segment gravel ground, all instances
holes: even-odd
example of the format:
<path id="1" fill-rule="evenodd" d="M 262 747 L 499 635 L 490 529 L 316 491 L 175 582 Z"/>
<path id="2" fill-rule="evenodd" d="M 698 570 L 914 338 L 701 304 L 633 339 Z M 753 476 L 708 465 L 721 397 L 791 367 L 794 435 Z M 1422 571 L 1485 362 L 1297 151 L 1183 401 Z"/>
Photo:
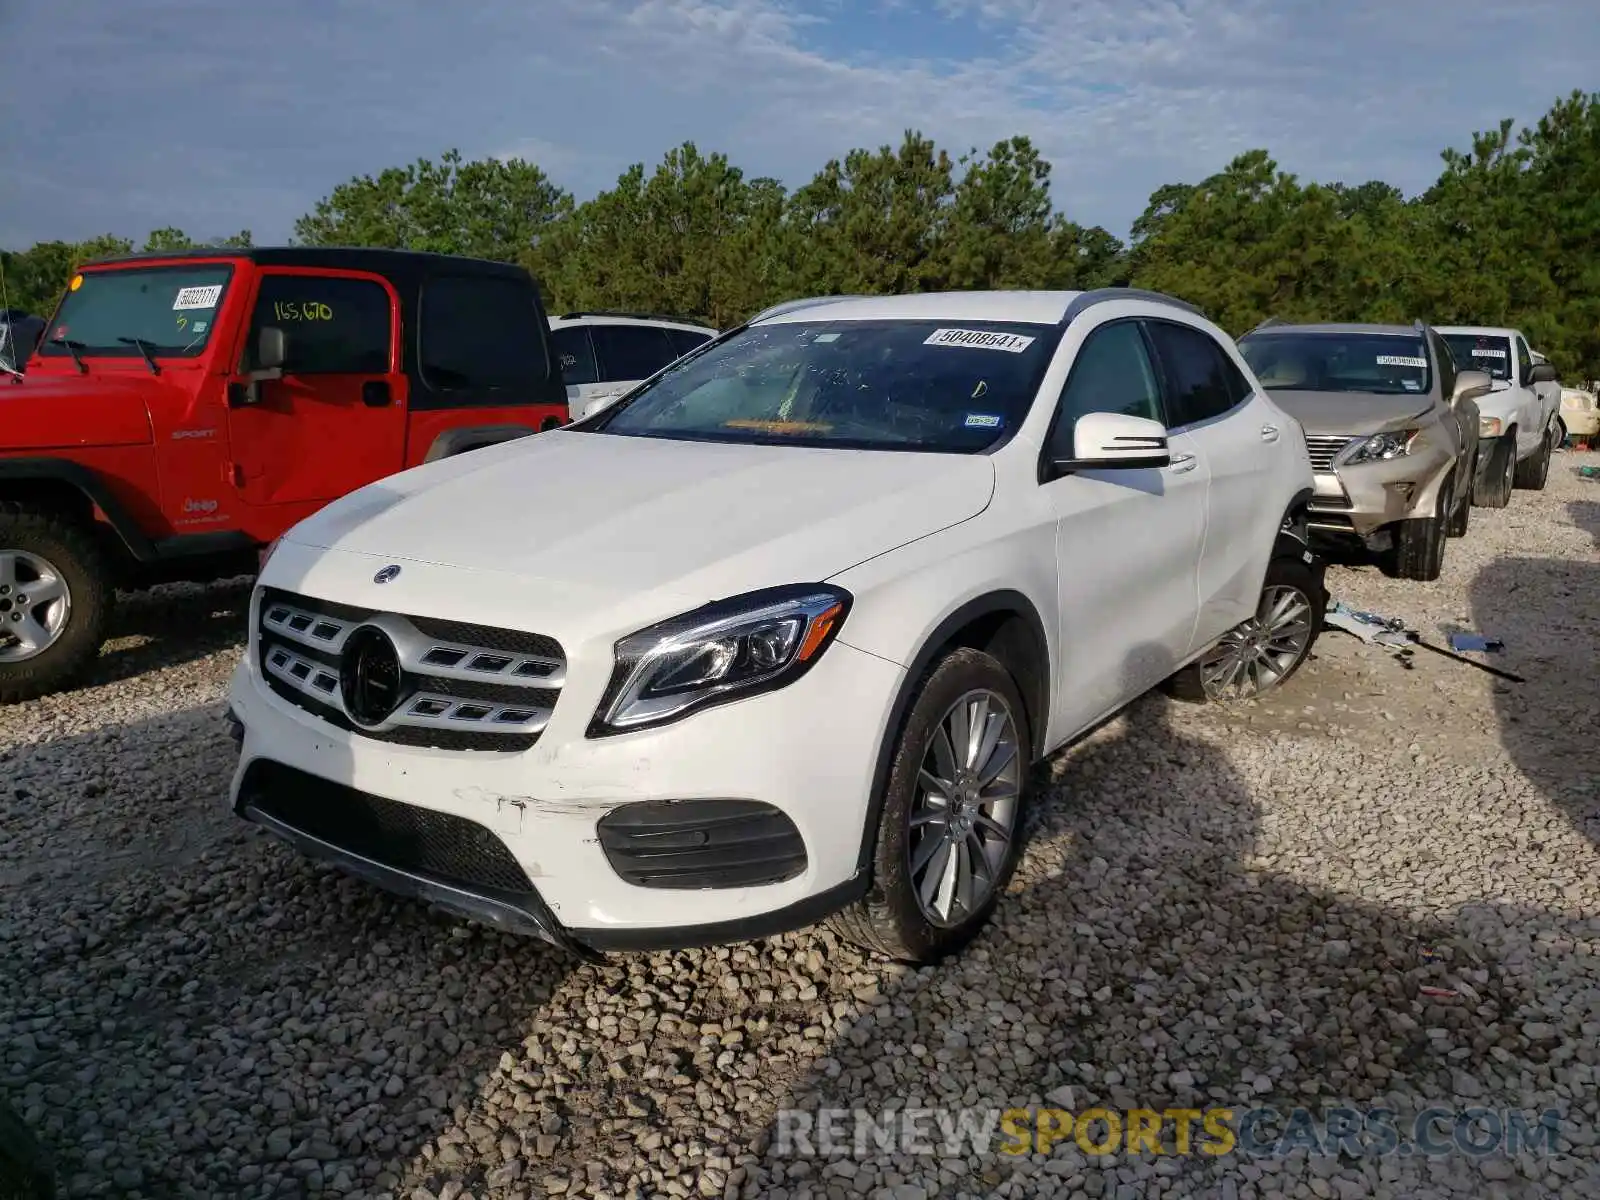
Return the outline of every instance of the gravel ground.
<path id="1" fill-rule="evenodd" d="M 1477 510 L 1436 584 L 1391 582 L 1370 569 L 1334 569 L 1334 594 L 1435 635 L 1468 627 L 1506 640 L 1493 662 L 1527 677 L 1515 685 L 1419 649 L 1405 662 L 1332 631 L 1297 680 L 1264 703 L 1224 712 L 1148 698 L 1050 765 L 1029 851 L 993 928 L 957 961 L 916 973 L 871 962 L 818 930 L 757 944 L 591 965 L 403 903 L 306 861 L 226 816 L 221 801 L 233 757 L 219 718 L 247 590 L 239 584 L 132 598 L 93 685 L 0 714 L 0 1094 L 56 1152 L 69 1195 L 514 1197 L 600 1195 L 832 1197 L 1033 1196 L 1600 1196 L 1600 812 L 1590 754 L 1600 722 L 1594 663 L 1600 636 L 1600 486 L 1572 473 L 1600 455 L 1560 454 L 1543 494 L 1518 492 L 1508 510 Z M 1546 1158 L 1087 1157 L 1069 1141 L 1047 1156 L 870 1154 L 823 1162 L 782 1155 L 773 1134 L 779 1108 L 933 1106 L 1293 1107 L 1344 1101 L 1397 1109 L 1483 1105 L 1562 1113 L 1557 1153 Z"/>

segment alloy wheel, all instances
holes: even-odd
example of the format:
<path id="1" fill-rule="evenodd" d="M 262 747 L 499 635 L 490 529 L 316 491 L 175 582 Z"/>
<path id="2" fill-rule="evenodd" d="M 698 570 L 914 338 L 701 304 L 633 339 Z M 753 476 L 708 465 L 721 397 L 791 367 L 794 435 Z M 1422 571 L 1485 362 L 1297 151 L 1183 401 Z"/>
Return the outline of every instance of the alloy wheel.
<path id="1" fill-rule="evenodd" d="M 71 611 L 71 595 L 63 574 L 49 560 L 30 552 L 0 548 L 0 663 L 17 663 L 37 657 L 59 641 L 67 626 Z"/>
<path id="2" fill-rule="evenodd" d="M 980 910 L 994 892 L 1015 834 L 1025 767 L 1015 719 L 1005 698 L 988 689 L 966 692 L 938 722 L 924 752 L 910 818 L 910 876 L 923 916 L 936 926 L 953 927 Z"/>
<path id="3" fill-rule="evenodd" d="M 1313 631 L 1312 603 L 1298 587 L 1279 585 L 1264 589 L 1256 613 L 1229 631 L 1201 662 L 1200 676 L 1206 695 L 1213 700 L 1239 700 L 1251 698 L 1269 689 L 1292 669 L 1308 647 Z"/>

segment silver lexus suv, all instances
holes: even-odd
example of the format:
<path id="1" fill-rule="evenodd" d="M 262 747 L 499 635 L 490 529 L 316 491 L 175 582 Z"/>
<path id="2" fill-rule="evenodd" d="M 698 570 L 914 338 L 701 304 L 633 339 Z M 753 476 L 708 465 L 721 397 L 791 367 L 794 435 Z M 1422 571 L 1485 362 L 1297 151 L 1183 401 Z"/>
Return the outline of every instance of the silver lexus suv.
<path id="1" fill-rule="evenodd" d="M 1302 423 L 1315 475 L 1315 491 L 1309 512 L 1309 531 L 1326 552 L 1349 548 L 1377 554 L 1387 574 L 1426 582 L 1440 575 L 1447 536 L 1463 536 L 1469 523 L 1480 417 L 1475 399 L 1489 390 L 1491 379 L 1481 371 L 1459 371 L 1444 340 L 1427 324 L 1290 324 L 1269 320 L 1238 341 L 1241 352 L 1272 399 Z"/>

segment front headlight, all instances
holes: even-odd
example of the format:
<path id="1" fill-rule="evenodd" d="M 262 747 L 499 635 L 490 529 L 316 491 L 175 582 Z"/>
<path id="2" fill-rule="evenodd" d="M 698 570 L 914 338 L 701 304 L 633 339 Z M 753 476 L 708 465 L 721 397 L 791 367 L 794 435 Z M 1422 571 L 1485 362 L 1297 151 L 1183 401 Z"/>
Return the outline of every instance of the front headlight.
<path id="1" fill-rule="evenodd" d="M 1374 435 L 1356 444 L 1343 455 L 1343 464 L 1348 465 L 1391 460 L 1408 454 L 1418 430 L 1406 430 Z"/>
<path id="2" fill-rule="evenodd" d="M 852 597 L 842 589 L 820 584 L 775 588 L 723 600 L 632 634 L 616 643 L 613 675 L 587 733 L 593 738 L 675 721 L 699 709 L 788 685 L 803 675 L 831 644 L 848 611 Z"/>
<path id="3" fill-rule="evenodd" d="M 1503 422 L 1498 418 L 1481 416 L 1479 426 L 1479 438 L 1495 438 L 1500 436 Z"/>

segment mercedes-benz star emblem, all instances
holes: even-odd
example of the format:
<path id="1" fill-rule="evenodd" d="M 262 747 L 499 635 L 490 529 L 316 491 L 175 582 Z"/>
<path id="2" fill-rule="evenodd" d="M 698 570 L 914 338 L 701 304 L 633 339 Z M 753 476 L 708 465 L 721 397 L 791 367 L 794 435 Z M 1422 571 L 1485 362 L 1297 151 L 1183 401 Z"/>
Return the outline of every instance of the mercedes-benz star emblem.
<path id="1" fill-rule="evenodd" d="M 401 566 L 391 564 L 381 569 L 374 575 L 373 580 L 376 584 L 385 584 L 397 578 L 401 572 Z"/>
<path id="2" fill-rule="evenodd" d="M 378 726 L 392 714 L 402 701 L 402 679 L 398 653 L 388 636 L 376 626 L 361 626 L 350 635 L 341 654 L 340 677 L 341 693 L 346 710 L 352 719 L 364 726 Z"/>

